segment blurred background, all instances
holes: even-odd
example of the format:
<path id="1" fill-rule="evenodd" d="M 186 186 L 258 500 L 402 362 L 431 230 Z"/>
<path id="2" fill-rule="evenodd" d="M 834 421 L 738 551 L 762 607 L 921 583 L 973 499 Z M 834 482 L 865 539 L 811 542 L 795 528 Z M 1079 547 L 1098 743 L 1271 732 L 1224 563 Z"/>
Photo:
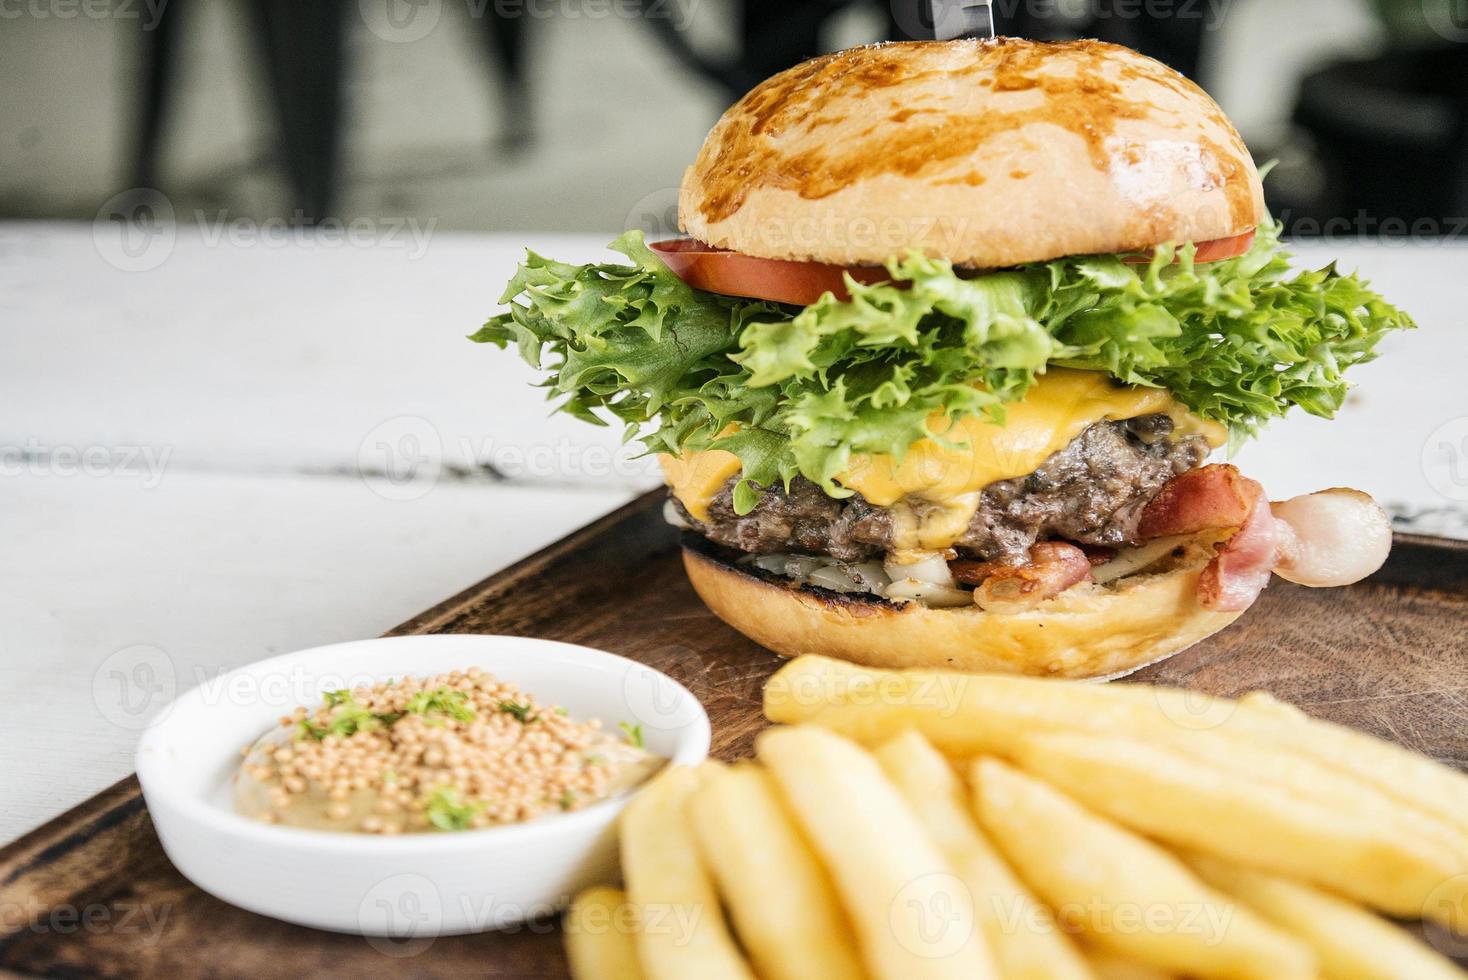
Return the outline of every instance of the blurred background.
<path id="1" fill-rule="evenodd" d="M 135 732 L 175 692 L 268 654 L 378 634 L 658 484 L 656 465 L 618 435 L 549 411 L 532 372 L 513 355 L 468 344 L 528 245 L 567 262 L 597 261 L 618 231 L 675 232 L 677 183 L 719 112 L 766 75 L 820 52 L 866 41 L 932 32 L 909 0 L 341 0 L 0 0 L 0 594 L 0 680 L 10 723 L 0 749 L 0 844 L 128 773 Z M 1338 261 L 1415 315 L 1423 329 L 1387 340 L 1334 423 L 1295 413 L 1236 457 L 1277 498 L 1338 484 L 1372 491 L 1404 530 L 1468 537 L 1468 413 L 1459 372 L 1468 355 L 1462 297 L 1468 200 L 1468 0 L 994 0 L 999 31 L 1034 37 L 1093 35 L 1133 45 L 1192 75 L 1224 105 L 1261 161 L 1279 161 L 1265 186 L 1303 267 Z"/>
<path id="2" fill-rule="evenodd" d="M 176 220 L 206 222 L 214 216 L 295 223 L 391 217 L 445 230 L 614 231 L 630 225 L 672 231 L 674 187 L 718 112 L 759 79 L 821 51 L 866 41 L 922 36 L 932 27 L 912 0 L 300 0 L 0 0 L 0 218 L 105 219 L 137 205 L 141 188 L 161 191 Z M 1031 37 L 1094 36 L 1135 46 L 1194 77 L 1223 104 L 1260 160 L 1279 161 L 1267 185 L 1273 209 L 1294 234 L 1457 236 L 1468 196 L 1468 0 L 995 0 L 999 31 Z"/>

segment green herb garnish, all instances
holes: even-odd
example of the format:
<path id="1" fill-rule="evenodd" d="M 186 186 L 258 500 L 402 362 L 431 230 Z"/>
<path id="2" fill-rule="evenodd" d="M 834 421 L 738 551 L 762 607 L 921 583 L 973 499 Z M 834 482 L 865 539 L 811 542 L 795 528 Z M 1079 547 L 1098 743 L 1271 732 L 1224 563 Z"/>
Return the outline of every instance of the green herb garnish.
<path id="1" fill-rule="evenodd" d="M 432 691 L 421 691 L 411 696 L 405 706 L 406 712 L 423 715 L 442 714 L 461 722 L 469 722 L 477 716 L 470 704 L 469 697 L 465 692 L 446 687 L 440 687 Z"/>
<path id="2" fill-rule="evenodd" d="M 527 703 L 519 703 L 511 701 L 501 701 L 499 704 L 499 710 L 504 713 L 514 716 L 521 724 L 525 724 L 533 720 L 529 716 L 532 707 Z"/>
<path id="3" fill-rule="evenodd" d="M 645 749 L 645 741 L 642 729 L 642 725 L 632 725 L 625 721 L 619 723 L 619 727 L 624 733 L 627 742 L 634 747 L 640 749 Z"/>
<path id="4" fill-rule="evenodd" d="M 426 806 L 426 814 L 432 826 L 445 831 L 456 831 L 468 829 L 472 826 L 472 822 L 484 809 L 483 805 L 464 801 L 460 792 L 456 787 L 442 786 L 435 789 L 428 799 Z"/>
<path id="5" fill-rule="evenodd" d="M 360 731 L 369 731 L 393 724 L 400 716 L 396 713 L 376 714 L 353 699 L 347 690 L 328 692 L 324 697 L 328 705 L 332 706 L 330 717 L 324 724 L 315 723 L 309 718 L 300 719 L 297 724 L 297 738 L 311 738 L 319 741 L 329 736 L 348 737 Z"/>

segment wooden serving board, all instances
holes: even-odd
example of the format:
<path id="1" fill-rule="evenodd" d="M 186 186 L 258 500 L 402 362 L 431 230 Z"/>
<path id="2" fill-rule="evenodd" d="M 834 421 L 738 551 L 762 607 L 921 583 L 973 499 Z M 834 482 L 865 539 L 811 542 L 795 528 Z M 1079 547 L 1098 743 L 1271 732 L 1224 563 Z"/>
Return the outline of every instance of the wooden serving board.
<path id="1" fill-rule="evenodd" d="M 134 977 L 281 977 L 398 974 L 416 977 L 564 977 L 562 944 L 552 921 L 515 931 L 401 944 L 294 927 L 231 907 L 196 889 L 173 869 L 157 842 L 135 779 L 129 778 L 0 851 L 0 975 Z M 1264 688 L 1314 714 L 1386 737 L 1462 769 L 1468 762 L 1468 543 L 1400 535 L 1387 566 L 1369 581 L 1346 589 L 1313 591 L 1276 580 L 1253 608 L 1226 632 L 1132 678 L 1230 696 Z M 652 665 L 681 681 L 703 702 L 713 723 L 713 754 L 728 761 L 747 754 L 760 727 L 760 688 L 781 661 L 722 624 L 704 609 L 683 576 L 675 532 L 660 519 L 662 491 L 655 491 L 402 625 L 392 633 L 504 633 L 559 639 L 603 648 Z"/>

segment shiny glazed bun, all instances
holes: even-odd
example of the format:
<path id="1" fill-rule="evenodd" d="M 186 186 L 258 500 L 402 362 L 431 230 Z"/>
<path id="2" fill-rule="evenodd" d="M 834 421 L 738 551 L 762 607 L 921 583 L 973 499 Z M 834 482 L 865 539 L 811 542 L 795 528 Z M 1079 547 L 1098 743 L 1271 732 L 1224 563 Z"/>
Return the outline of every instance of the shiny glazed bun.
<path id="1" fill-rule="evenodd" d="M 688 234 L 709 244 L 758 257 L 876 265 L 910 247 L 969 267 L 999 267 L 1072 255 L 1142 250 L 1163 242 L 1205 241 L 1247 233 L 1265 218 L 1258 171 L 1237 133 L 1210 96 L 1177 72 L 1129 49 L 1098 41 L 1050 42 L 1001 39 L 871 45 L 820 57 L 772 77 L 741 99 L 717 122 L 680 187 L 680 220 Z"/>
<path id="2" fill-rule="evenodd" d="M 1230 625 L 1241 612 L 1206 610 L 1198 603 L 1198 577 L 1214 553 L 1203 541 L 1189 541 L 1169 564 L 1103 585 L 1084 582 L 1025 612 L 994 613 L 975 607 L 931 608 L 917 602 L 900 604 L 866 593 L 839 593 L 810 586 L 799 586 L 724 560 L 714 549 L 689 540 L 682 551 L 686 571 L 698 595 L 719 618 L 763 646 L 785 656 L 819 654 L 877 668 L 922 668 L 1079 678 L 1120 676 L 1177 652 Z"/>

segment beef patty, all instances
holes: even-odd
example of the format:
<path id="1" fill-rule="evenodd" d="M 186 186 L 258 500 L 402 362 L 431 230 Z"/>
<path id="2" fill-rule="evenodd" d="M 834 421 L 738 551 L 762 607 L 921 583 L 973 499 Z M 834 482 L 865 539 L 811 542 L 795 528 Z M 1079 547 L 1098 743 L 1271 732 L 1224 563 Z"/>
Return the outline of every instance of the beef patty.
<path id="1" fill-rule="evenodd" d="M 1023 561 L 1035 541 L 1059 538 L 1083 544 L 1112 546 L 1133 545 L 1141 509 L 1170 478 L 1201 464 L 1210 449 L 1200 436 L 1172 440 L 1173 421 L 1163 413 L 1121 421 L 1101 421 L 1090 426 L 1030 474 L 989 484 L 981 493 L 979 505 L 966 531 L 953 547 L 963 555 L 988 560 Z M 731 498 L 737 477 L 727 482 L 711 503 L 708 522 L 695 521 L 675 498 L 675 504 L 691 527 L 718 544 L 746 552 L 825 554 L 846 562 L 880 558 L 892 550 L 893 520 L 889 509 L 873 505 L 859 495 L 837 500 L 826 495 L 816 484 L 797 476 L 787 492 L 778 487 L 766 490 L 750 514 L 735 515 Z"/>

